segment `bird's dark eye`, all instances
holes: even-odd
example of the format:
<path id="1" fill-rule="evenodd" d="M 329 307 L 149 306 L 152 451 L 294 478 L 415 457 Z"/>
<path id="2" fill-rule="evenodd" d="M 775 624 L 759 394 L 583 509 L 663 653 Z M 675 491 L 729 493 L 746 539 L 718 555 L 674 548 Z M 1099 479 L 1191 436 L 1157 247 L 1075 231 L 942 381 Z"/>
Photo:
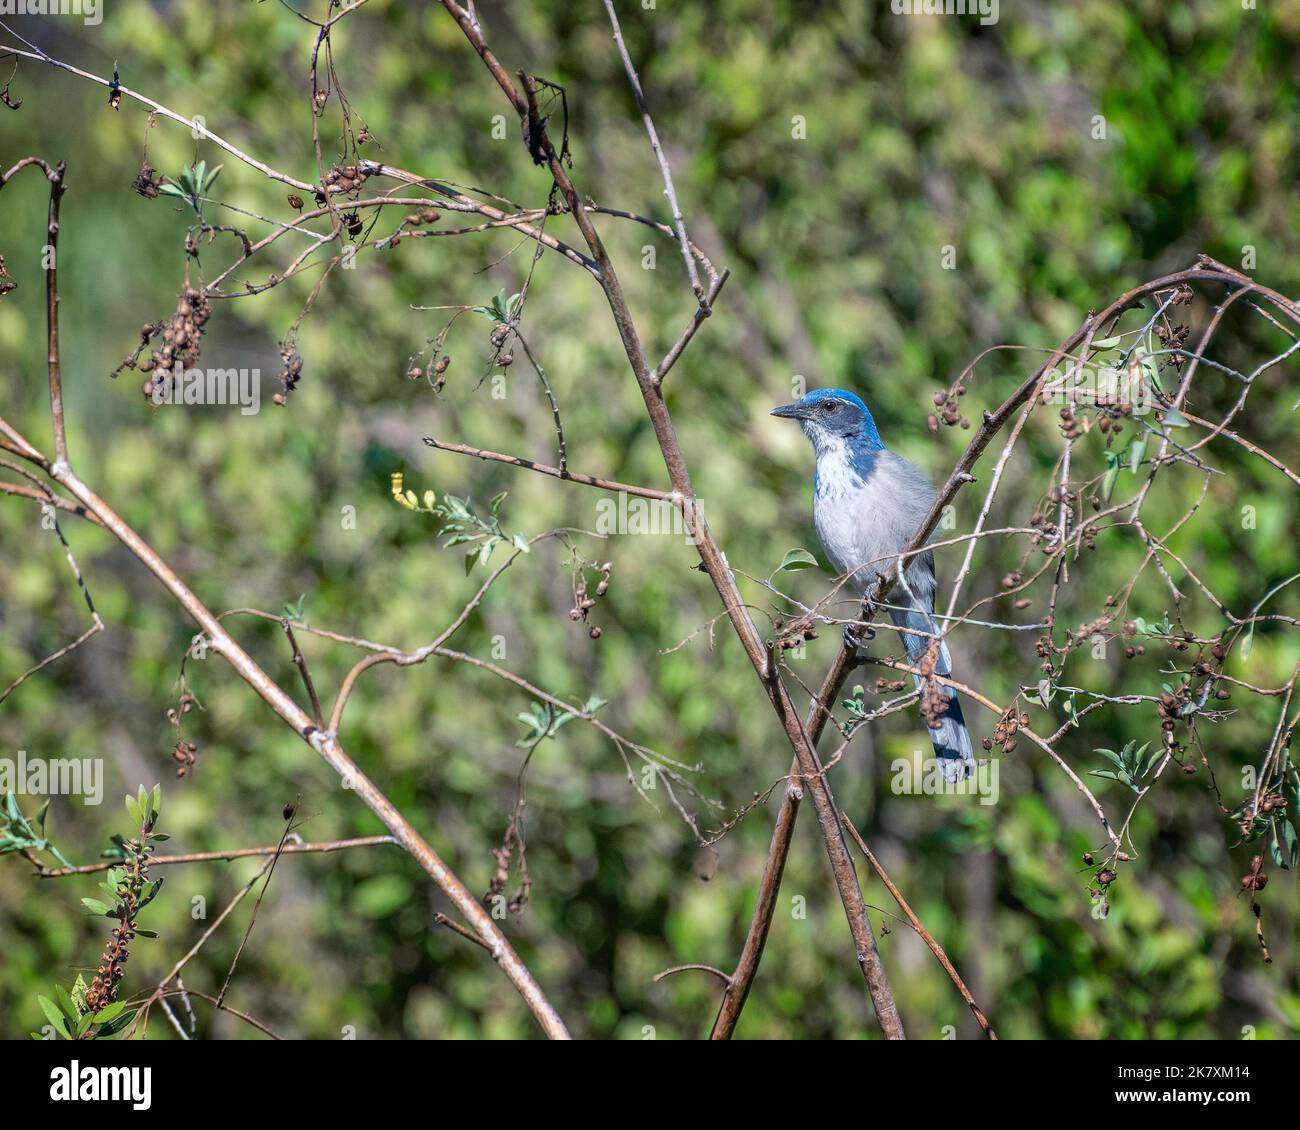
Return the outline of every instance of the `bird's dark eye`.
<path id="1" fill-rule="evenodd" d="M 836 411 L 838 407 L 838 402 L 833 400 L 823 402 L 822 407 L 822 411 L 828 413 Z"/>

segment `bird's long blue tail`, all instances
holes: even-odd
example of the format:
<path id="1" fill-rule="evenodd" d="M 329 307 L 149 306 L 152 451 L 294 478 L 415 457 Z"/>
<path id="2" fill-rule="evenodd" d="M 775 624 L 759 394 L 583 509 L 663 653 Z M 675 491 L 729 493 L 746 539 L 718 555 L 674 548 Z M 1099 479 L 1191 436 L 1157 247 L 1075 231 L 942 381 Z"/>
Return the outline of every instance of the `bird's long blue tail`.
<path id="1" fill-rule="evenodd" d="M 946 709 L 937 719 L 937 724 L 930 729 L 930 736 L 945 779 L 949 781 L 959 781 L 970 777 L 974 770 L 974 756 L 970 738 L 956 691 L 949 687 L 938 687 L 947 699 Z M 890 609 L 890 617 L 896 625 L 910 630 L 900 633 L 910 662 L 914 666 L 920 665 L 938 634 L 934 619 L 927 610 L 914 603 L 911 607 Z M 940 642 L 934 668 L 936 674 L 947 676 L 951 674 L 951 659 L 946 643 Z M 925 680 L 915 675 L 916 686 L 924 691 Z"/>

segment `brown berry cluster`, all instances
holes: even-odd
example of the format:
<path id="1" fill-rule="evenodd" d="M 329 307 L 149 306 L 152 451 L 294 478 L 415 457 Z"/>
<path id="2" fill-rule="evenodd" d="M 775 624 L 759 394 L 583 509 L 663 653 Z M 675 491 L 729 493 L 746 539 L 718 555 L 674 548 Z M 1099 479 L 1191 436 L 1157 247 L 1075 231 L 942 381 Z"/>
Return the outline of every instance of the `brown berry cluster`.
<path id="1" fill-rule="evenodd" d="M 181 733 L 182 719 L 198 705 L 195 696 L 184 686 L 176 707 L 168 709 L 165 716 L 167 721 L 176 729 L 177 739 L 171 756 L 177 764 L 177 776 L 182 778 L 191 772 L 197 760 L 197 743 L 184 739 Z"/>
<path id="2" fill-rule="evenodd" d="M 1035 648 L 1036 654 L 1042 661 L 1040 669 L 1049 676 L 1054 670 L 1051 656 L 1052 651 L 1062 652 L 1062 649 L 1056 647 L 1050 636 L 1044 635 L 1036 639 Z"/>
<path id="3" fill-rule="evenodd" d="M 178 778 L 182 778 L 191 772 L 197 760 L 197 744 L 190 740 L 181 739 L 177 741 L 172 753 L 172 759 L 178 763 L 176 774 Z"/>
<path id="4" fill-rule="evenodd" d="M 933 678 L 939 651 L 939 641 L 932 641 L 917 665 L 922 681 L 923 688 L 919 706 L 928 728 L 933 729 L 939 726 L 950 705 L 950 698 L 946 689 Z"/>
<path id="5" fill-rule="evenodd" d="M 1157 325 L 1154 332 L 1157 338 L 1167 349 L 1171 350 L 1170 360 L 1175 368 L 1181 368 L 1186 360 L 1183 350 L 1190 327 L 1184 324 L 1178 324 L 1169 329 L 1163 325 Z"/>
<path id="6" fill-rule="evenodd" d="M 1240 885 L 1243 890 L 1254 892 L 1262 891 L 1267 884 L 1268 876 L 1264 873 L 1262 856 L 1257 855 L 1252 858 L 1250 872 L 1241 878 Z"/>
<path id="7" fill-rule="evenodd" d="M 1179 714 L 1179 699 L 1168 692 L 1163 692 L 1156 705 L 1156 714 L 1161 720 L 1161 728 L 1167 734 L 1173 734 Z M 1187 688 L 1180 688 L 1179 697 L 1185 697 Z"/>
<path id="8" fill-rule="evenodd" d="M 933 401 L 938 413 L 928 415 L 927 424 L 931 433 L 937 434 L 940 423 L 949 427 L 958 426 L 967 430 L 970 426 L 969 420 L 960 414 L 958 405 L 960 397 L 965 396 L 967 389 L 960 379 L 952 389 L 939 391 L 934 394 Z"/>
<path id="9" fill-rule="evenodd" d="M 529 900 L 531 882 L 519 830 L 520 805 L 516 807 L 501 846 L 491 850 L 496 864 L 485 902 L 500 897 L 509 883 L 511 864 L 518 849 L 520 865 L 520 885 L 507 902 L 507 909 L 513 914 L 521 914 Z"/>
<path id="10" fill-rule="evenodd" d="M 446 372 L 451 362 L 451 356 L 444 354 L 437 359 L 432 368 L 432 372 L 434 377 L 433 388 L 435 392 L 441 391 L 446 381 Z"/>
<path id="11" fill-rule="evenodd" d="M 272 400 L 277 406 L 284 406 L 287 402 L 288 396 L 295 390 L 302 373 L 303 361 L 295 346 L 282 342 L 279 347 L 282 366 L 278 379 L 281 385 L 281 391 L 273 395 Z"/>
<path id="12" fill-rule="evenodd" d="M 889 680 L 882 677 L 877 679 L 876 684 L 877 693 L 896 693 L 905 689 L 908 681 L 904 679 L 894 680 Z"/>
<path id="13" fill-rule="evenodd" d="M 575 571 L 574 588 L 574 604 L 569 613 L 570 620 L 587 623 L 590 610 L 596 603 L 596 598 L 603 598 L 608 592 L 612 567 L 612 561 L 593 567 L 600 578 L 594 590 L 594 599 L 588 592 L 585 571 L 580 567 Z M 593 640 L 599 639 L 603 633 L 599 626 L 589 625 L 588 635 Z"/>
<path id="14" fill-rule="evenodd" d="M 1059 526 L 1038 510 L 1031 517 L 1029 523 L 1037 532 L 1029 538 L 1032 546 L 1041 547 L 1044 553 L 1050 556 L 1057 550 L 1054 541 L 1060 531 Z"/>
<path id="15" fill-rule="evenodd" d="M 1118 420 L 1113 420 L 1112 415 L 1103 410 L 1098 412 L 1096 419 L 1098 428 L 1103 434 L 1107 436 L 1108 442 L 1115 436 L 1119 435 L 1124 430 Z M 1132 410 L 1132 405 L 1124 401 L 1118 408 L 1119 415 L 1125 415 Z"/>
<path id="16" fill-rule="evenodd" d="M 928 728 L 935 729 L 940 725 L 944 716 L 948 712 L 951 701 L 946 690 L 942 685 L 931 679 L 925 682 L 920 702 L 920 710 Z"/>
<path id="17" fill-rule="evenodd" d="M 1073 406 L 1067 404 L 1060 409 L 1061 427 L 1062 434 L 1066 440 L 1072 441 L 1078 439 L 1083 433 L 1083 426 L 1076 415 Z"/>
<path id="18" fill-rule="evenodd" d="M 806 642 L 818 638 L 812 614 L 805 614 L 788 620 L 778 614 L 774 621 L 774 628 L 777 634 L 772 644 L 779 653 L 799 648 Z"/>
<path id="19" fill-rule="evenodd" d="M 174 384 L 174 368 L 179 364 L 182 368 L 191 366 L 199 359 L 203 326 L 211 315 L 210 306 L 205 293 L 187 286 L 179 297 L 175 314 L 162 322 L 147 324 L 141 328 L 141 349 L 160 333 L 163 341 L 153 349 L 149 357 L 138 365 L 139 371 L 156 374 L 144 382 L 142 390 L 145 397 L 152 397 L 156 380 Z M 126 367 L 135 367 L 134 357 L 126 361 Z"/>
<path id="20" fill-rule="evenodd" d="M 498 325 L 491 333 L 490 340 L 494 350 L 494 363 L 501 368 L 508 368 L 514 361 L 513 350 L 505 347 L 514 328 L 509 325 Z"/>
<path id="21" fill-rule="evenodd" d="M 334 166 L 327 173 L 324 179 L 327 194 L 345 194 L 357 191 L 363 184 L 369 174 L 361 167 L 349 165 L 347 166 Z"/>
<path id="22" fill-rule="evenodd" d="M 145 198 L 152 199 L 158 197 L 164 178 L 158 175 L 146 160 L 142 165 L 132 185 L 134 191 Z"/>
<path id="23" fill-rule="evenodd" d="M 1137 644 L 1130 644 L 1125 647 L 1124 654 L 1126 658 L 1133 658 L 1145 654 L 1145 649 L 1143 645 Z M 1132 639 L 1136 634 L 1136 625 L 1134 621 L 1130 620 L 1124 622 L 1121 629 L 1123 636 L 1127 639 Z"/>
<path id="24" fill-rule="evenodd" d="M 990 751 L 995 744 L 1008 754 L 1014 752 L 1018 743 L 1016 735 L 1021 728 L 1028 727 L 1030 719 L 1027 713 L 1017 713 L 1014 707 L 1006 710 L 1002 715 L 991 738 L 983 738 L 982 743 L 983 750 Z"/>
<path id="25" fill-rule="evenodd" d="M 0 254 L 0 297 L 15 289 L 17 284 L 10 279 L 5 265 L 3 256 Z"/>
<path id="26" fill-rule="evenodd" d="M 451 356 L 442 354 L 428 369 L 428 374 L 432 381 L 432 387 L 435 392 L 441 391 L 446 381 L 446 372 L 451 362 Z M 406 374 L 409 379 L 413 381 L 418 380 L 425 376 L 425 371 L 417 364 L 412 363 L 408 368 Z"/>
<path id="27" fill-rule="evenodd" d="M 1268 793 L 1261 799 L 1257 812 L 1253 795 L 1233 814 L 1236 819 L 1237 825 L 1243 836 L 1248 838 L 1259 831 L 1259 824 L 1261 819 L 1276 813 L 1283 814 L 1280 810 L 1285 810 L 1287 803 L 1286 798 L 1279 793 Z"/>

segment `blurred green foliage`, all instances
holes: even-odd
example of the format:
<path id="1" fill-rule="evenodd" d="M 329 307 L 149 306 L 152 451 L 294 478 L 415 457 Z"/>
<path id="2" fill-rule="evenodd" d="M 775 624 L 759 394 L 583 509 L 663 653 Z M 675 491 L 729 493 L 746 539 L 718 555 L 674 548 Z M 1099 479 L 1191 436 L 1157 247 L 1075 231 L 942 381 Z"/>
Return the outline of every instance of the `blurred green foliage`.
<path id="1" fill-rule="evenodd" d="M 810 522 L 811 458 L 796 430 L 765 415 L 803 378 L 861 392 L 889 444 L 940 477 L 970 433 L 925 429 L 932 394 L 990 345 L 1050 348 L 1123 289 L 1205 252 L 1236 265 L 1252 247 L 1258 279 L 1299 294 L 1300 1 L 1249 8 L 1213 1 L 1002 6 L 1001 21 L 896 17 L 882 4 L 739 0 L 706 4 L 619 5 L 693 236 L 734 278 L 666 388 L 699 497 L 734 569 L 766 578 L 793 546 L 817 549 Z M 494 385 L 486 320 L 458 319 L 442 393 L 404 374 L 449 315 L 411 307 L 478 304 L 521 290 L 532 248 L 509 232 L 406 242 L 333 273 L 298 334 L 304 375 L 286 410 L 268 404 L 280 342 L 320 274 L 313 268 L 258 297 L 214 302 L 202 363 L 261 368 L 268 388 L 261 414 L 149 406 L 134 372 L 108 376 L 189 280 L 210 279 L 240 251 L 229 234 L 185 257 L 189 205 L 130 191 L 142 159 L 172 179 L 194 161 L 225 165 L 207 216 L 265 235 L 254 215 L 290 219 L 284 188 L 136 104 L 58 70 L 23 61 L 10 88 L 22 110 L 0 109 L 0 164 L 34 153 L 70 164 L 60 240 L 65 384 L 74 465 L 215 609 L 302 604 L 307 623 L 413 648 L 437 635 L 483 580 L 435 540 L 431 520 L 394 504 L 388 478 L 487 504 L 502 489 L 501 525 L 513 534 L 595 526 L 599 493 L 425 448 L 424 434 L 555 462 L 555 429 L 542 389 L 520 362 Z M 1095 817 L 1059 769 L 1026 744 L 1004 759 L 997 805 L 889 794 L 889 760 L 925 742 L 912 711 L 870 726 L 833 771 L 837 795 L 1005 1038 L 1291 1037 L 1300 1029 L 1295 879 L 1274 869 L 1261 903 L 1273 964 L 1264 965 L 1241 878 L 1253 853 L 1218 806 L 1207 771 L 1167 775 L 1139 808 L 1108 918 L 1093 919 L 1082 852 L 1103 842 Z M 574 720 L 533 753 L 525 824 L 532 899 L 507 932 L 578 1036 L 692 1038 L 708 1030 L 719 991 L 708 975 L 652 976 L 679 961 L 732 967 L 748 919 L 776 802 L 760 807 L 703 857 L 661 787 L 640 798 L 609 739 Z M 67 516 L 63 526 L 109 629 L 0 705 L 0 756 L 104 758 L 108 799 L 163 778 L 174 852 L 276 843 L 283 805 L 300 794 L 310 840 L 377 833 L 380 825 L 217 658 L 189 662 L 194 773 L 170 780 L 179 665 L 195 629 L 152 578 L 104 532 Z M 719 606 L 682 537 L 574 537 L 585 559 L 614 565 L 589 625 L 574 622 L 568 551 L 548 542 L 518 560 L 451 642 L 576 703 L 603 696 L 602 719 L 640 743 L 694 766 L 701 828 L 715 828 L 785 771 L 790 752 L 734 637 L 701 629 Z M 523 1003 L 480 950 L 432 922 L 446 903 L 400 848 L 283 859 L 228 997 L 280 1033 L 317 1038 L 533 1036 Z M 314 30 L 280 5 L 117 2 L 99 25 L 18 17 L 12 26 L 59 58 L 142 91 L 300 179 L 316 177 L 306 76 Z M 345 716 L 343 744 L 475 891 L 487 891 L 515 794 L 530 696 L 480 669 L 439 660 L 367 673 Z M 336 27 L 332 63 L 379 160 L 539 206 L 550 188 L 509 125 L 493 138 L 505 101 L 439 6 L 374 2 Z M 661 184 L 600 6 L 546 1 L 478 7 L 498 57 L 567 88 L 576 183 L 599 202 L 668 219 Z M 599 290 L 580 269 L 548 254 L 533 276 L 523 327 L 561 402 L 572 469 L 662 487 L 663 465 Z M 803 816 L 764 962 L 737 1034 L 749 1038 L 870 1036 L 870 1009 L 812 819 Z M 1214 443 L 1212 487 L 1173 549 L 1239 615 L 1295 569 L 1295 493 L 1281 474 L 1229 443 Z M 42 1022 L 36 996 L 95 961 L 104 931 L 80 906 L 94 879 L 41 882 L 16 855 L 0 858 L 0 1035 L 22 1036 Z M 0 684 L 85 630 L 85 612 L 59 546 L 27 501 L 0 504 Z M 0 299 L 3 414 L 41 443 L 48 433 L 41 270 L 45 187 L 28 172 L 0 194 L 0 249 L 18 289 Z M 258 865 L 248 862 L 175 868 L 149 913 L 162 938 L 134 954 L 124 988 L 145 989 L 181 955 Z M 601 221 L 652 356 L 670 346 L 693 310 L 675 243 L 634 224 Z M 867 894 L 905 1024 L 920 1039 L 976 1030 L 949 981 L 872 880 Z M 1237 715 L 1203 730 L 1226 807 L 1243 799 L 1242 768 L 1260 762 L 1283 703 L 1236 693 Z M 1032 633 L 963 630 L 953 637 L 956 663 L 999 703 L 1039 677 Z M 1043 491 L 1062 442 L 1051 409 L 1032 416 L 990 525 L 1021 523 Z M 1082 623 L 1142 560 L 1138 538 L 1116 529 L 1072 567 L 1061 620 Z M 1294 364 L 1260 377 L 1236 429 L 1295 464 Z M 56 798 L 46 830 L 74 862 L 89 862 L 122 826 L 116 808 Z M 1061 748 L 1079 772 L 1105 765 L 1091 750 L 1159 738 L 1150 710 L 1098 710 Z M 1094 690 L 1158 693 L 1171 652 L 1151 641 L 1143 658 L 1073 659 L 1069 675 Z M 1267 687 L 1287 680 L 1298 658 L 1294 634 L 1266 624 L 1228 673 Z M 1247 370 L 1281 349 L 1278 332 L 1240 303 L 1218 335 L 1217 358 Z M 961 409 L 974 419 L 1021 381 L 1039 353 L 997 352 L 980 364 Z M 229 626 L 286 688 L 303 697 L 277 625 L 240 618 Z M 1161 475 L 1143 514 L 1161 533 L 1196 499 L 1201 477 L 1176 468 Z M 243 933 L 245 906 L 188 967 L 186 984 L 215 992 Z M 299 632 L 317 686 L 329 700 L 356 653 Z M 990 597 L 1019 558 L 1013 544 L 984 541 L 967 594 Z M 234 275 L 230 293 L 283 269 L 305 244 L 286 239 Z M 1203 369 L 1193 404 L 1211 419 L 1237 395 L 1232 380 Z M 839 643 L 827 629 L 791 664 L 815 686 Z M 1153 621 L 1169 611 L 1168 590 L 1148 569 L 1130 609 Z M 196 1001 L 203 1033 L 244 1039 L 258 1034 Z M 955 502 L 958 531 L 974 523 L 990 463 Z M 803 600 L 824 594 L 829 577 L 811 568 L 781 578 Z M 1080 474 L 1106 470 L 1096 432 L 1075 446 Z M 1123 784 L 1092 779 L 1113 817 L 1132 802 Z M 1194 597 L 1183 611 L 1199 631 L 1218 632 L 1223 620 Z M 336 159 L 337 96 L 321 118 L 326 163 Z M 776 598 L 743 580 L 762 630 Z M 1065 719 L 1059 700 L 1033 717 L 1048 732 Z M 997 718 L 968 707 L 977 741 Z M 939 573 L 951 580 L 961 554 L 945 550 Z M 1297 614 L 1291 589 L 1269 608 Z M 547 229 L 578 243 L 567 217 Z M 387 209 L 377 237 L 409 209 Z"/>

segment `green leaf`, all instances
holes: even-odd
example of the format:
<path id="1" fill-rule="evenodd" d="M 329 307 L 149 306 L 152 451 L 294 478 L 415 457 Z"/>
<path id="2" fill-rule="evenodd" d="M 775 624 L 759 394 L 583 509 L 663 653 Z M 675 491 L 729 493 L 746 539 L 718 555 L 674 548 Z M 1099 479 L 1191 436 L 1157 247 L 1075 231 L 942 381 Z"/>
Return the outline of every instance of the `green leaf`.
<path id="1" fill-rule="evenodd" d="M 156 896 L 161 888 L 164 880 L 160 877 L 150 885 L 140 899 L 137 909 L 141 909 L 149 904 Z"/>
<path id="2" fill-rule="evenodd" d="M 90 898 L 82 898 L 81 902 L 92 914 L 100 916 L 112 916 L 114 908 L 98 900 Z"/>
<path id="3" fill-rule="evenodd" d="M 1142 776 L 1149 775 L 1154 767 L 1163 755 L 1162 749 L 1157 747 L 1150 756 L 1142 772 Z"/>
<path id="4" fill-rule="evenodd" d="M 1159 375 L 1159 364 L 1156 358 L 1149 353 L 1142 355 L 1141 365 L 1144 376 L 1155 391 L 1161 391 L 1161 385 Z"/>
<path id="5" fill-rule="evenodd" d="M 70 1039 L 64 1016 L 54 1003 L 44 996 L 38 996 L 38 1001 L 45 1014 L 57 1032 Z"/>
<path id="6" fill-rule="evenodd" d="M 129 1009 L 98 1029 L 93 1036 L 96 1040 L 110 1037 L 128 1026 L 136 1015 L 137 1009 Z"/>
<path id="7" fill-rule="evenodd" d="M 1064 702 L 1064 707 L 1068 718 L 1071 724 L 1076 728 L 1080 725 L 1074 693 L 1070 693 Z"/>
<path id="8" fill-rule="evenodd" d="M 812 553 L 802 548 L 794 548 L 787 551 L 776 571 L 791 570 L 797 570 L 807 568 L 816 568 L 818 564 L 816 559 Z"/>
<path id="9" fill-rule="evenodd" d="M 78 973 L 70 994 L 73 1002 L 79 1011 L 84 1011 L 86 1008 L 86 1002 L 87 986 L 81 973 Z"/>
<path id="10" fill-rule="evenodd" d="M 1091 343 L 1091 348 L 1095 351 L 1105 351 L 1113 348 L 1119 344 L 1122 339 L 1122 335 L 1117 335 L 1103 339 L 1095 340 Z"/>
<path id="11" fill-rule="evenodd" d="M 1105 500 L 1109 501 L 1112 494 L 1122 465 L 1119 454 L 1108 449 L 1105 453 L 1107 468 L 1102 481 L 1102 493 Z"/>
<path id="12" fill-rule="evenodd" d="M 94 1014 L 92 1018 L 96 1024 L 107 1024 L 122 1013 L 126 1008 L 128 1004 L 124 1001 L 116 1001 L 106 1006 Z"/>
<path id="13" fill-rule="evenodd" d="M 1281 843 L 1277 828 L 1276 819 L 1272 823 L 1272 835 L 1270 843 L 1270 854 L 1274 863 L 1283 870 L 1290 870 L 1287 860 L 1282 851 Z"/>
<path id="14" fill-rule="evenodd" d="M 1253 645 L 1253 639 L 1255 624 L 1253 619 L 1249 625 L 1239 648 L 1239 656 L 1243 661 L 1249 658 Z"/>
<path id="15" fill-rule="evenodd" d="M 1148 441 L 1148 436 L 1144 434 L 1132 440 L 1128 453 L 1128 465 L 1131 472 L 1136 473 L 1144 458 Z"/>
<path id="16" fill-rule="evenodd" d="M 1163 416 L 1163 423 L 1166 428 L 1179 428 L 1191 426 L 1188 420 L 1176 409 L 1171 408 L 1164 411 Z"/>
<path id="17" fill-rule="evenodd" d="M 51 798 L 47 798 L 38 811 L 36 817 L 36 822 L 42 833 L 44 832 L 47 815 L 51 802 Z"/>
<path id="18" fill-rule="evenodd" d="M 1096 748 L 1094 752 L 1102 755 L 1112 762 L 1117 768 L 1122 770 L 1124 767 L 1124 762 L 1121 757 L 1114 752 L 1108 749 Z"/>
<path id="19" fill-rule="evenodd" d="M 60 1006 L 65 1015 L 71 1020 L 75 1020 L 81 1015 L 81 1011 L 77 1006 L 67 991 L 61 985 L 55 984 L 55 992 Z"/>
<path id="20" fill-rule="evenodd" d="M 1133 740 L 1125 744 L 1123 752 L 1127 766 L 1135 768 L 1140 765 L 1142 758 L 1150 744 L 1149 740 L 1139 748 L 1134 748 L 1136 743 Z"/>

